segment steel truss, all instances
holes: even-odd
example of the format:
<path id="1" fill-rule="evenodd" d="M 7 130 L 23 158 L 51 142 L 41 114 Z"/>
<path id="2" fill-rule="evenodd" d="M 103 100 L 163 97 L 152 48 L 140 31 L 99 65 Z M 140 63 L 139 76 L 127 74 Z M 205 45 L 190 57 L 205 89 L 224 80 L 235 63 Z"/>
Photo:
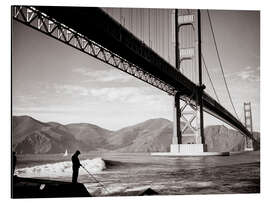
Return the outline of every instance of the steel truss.
<path id="1" fill-rule="evenodd" d="M 170 95 L 175 95 L 176 91 L 173 87 L 167 84 L 161 80 L 132 63 L 105 48 L 72 29 L 41 12 L 33 7 L 25 6 L 14 6 L 12 15 L 14 19 L 43 33 L 58 40 L 91 56 L 122 71 L 127 73 L 147 83 L 164 91 Z"/>
<path id="2" fill-rule="evenodd" d="M 181 133 L 183 137 L 190 136 L 194 137 L 195 141 L 196 144 L 201 143 L 200 131 L 199 124 L 199 110 L 198 106 L 195 102 L 190 99 L 193 97 L 198 97 L 198 94 L 195 90 L 192 95 L 189 96 L 191 97 L 186 96 L 182 97 L 180 95 L 180 100 L 184 102 L 182 103 L 184 104 L 180 105 L 180 109 L 181 113 L 180 120 L 184 122 L 184 125 L 182 129 L 181 127 Z M 189 129 L 193 132 L 187 132 L 187 131 Z"/>
<path id="3" fill-rule="evenodd" d="M 181 119 L 184 121 L 185 125 L 181 130 L 182 130 L 183 137 L 185 135 L 184 133 L 188 128 L 188 127 L 195 133 L 197 132 L 198 128 L 197 126 L 193 126 L 192 124 L 193 120 L 197 118 L 197 115 L 198 107 L 191 104 L 191 100 L 188 100 L 184 101 L 184 103 L 185 104 L 180 107 L 181 113 L 182 114 Z M 185 115 L 191 115 L 191 118 L 185 117 Z M 189 106 L 191 110 L 186 109 L 188 108 Z"/>

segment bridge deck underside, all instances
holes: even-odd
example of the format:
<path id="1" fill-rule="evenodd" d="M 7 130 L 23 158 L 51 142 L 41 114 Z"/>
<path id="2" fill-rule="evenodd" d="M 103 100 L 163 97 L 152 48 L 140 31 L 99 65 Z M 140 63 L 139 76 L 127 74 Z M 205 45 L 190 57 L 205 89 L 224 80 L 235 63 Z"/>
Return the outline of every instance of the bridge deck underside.
<path id="1" fill-rule="evenodd" d="M 99 8 L 73 7 L 43 7 L 37 6 L 36 9 L 44 13 L 51 18 L 52 18 L 65 25 L 116 54 L 139 67 L 153 76 L 174 88 L 177 91 L 181 92 L 181 95 L 185 95 L 195 102 L 198 102 L 194 93 L 198 91 L 199 87 L 183 75 L 146 45 Z M 240 121 L 239 121 L 229 112 L 210 96 L 203 92 L 203 100 L 204 110 L 214 116 L 222 120 L 238 130 L 245 135 L 253 139 L 251 134 Z"/>

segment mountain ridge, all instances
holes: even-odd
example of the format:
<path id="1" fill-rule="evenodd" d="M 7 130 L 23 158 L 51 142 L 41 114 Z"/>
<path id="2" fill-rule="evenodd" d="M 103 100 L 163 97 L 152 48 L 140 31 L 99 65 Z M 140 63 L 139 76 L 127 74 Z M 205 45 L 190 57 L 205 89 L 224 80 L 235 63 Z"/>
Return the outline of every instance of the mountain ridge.
<path id="1" fill-rule="evenodd" d="M 173 130 L 173 125 L 171 121 L 163 118 L 158 118 L 150 119 L 140 123 L 122 128 L 114 131 L 103 128 L 97 125 L 86 123 L 73 123 L 64 125 L 57 122 L 42 122 L 29 116 L 12 116 L 12 147 L 17 153 L 30 154 L 63 153 L 67 148 L 69 153 L 73 153 L 77 148 L 84 152 L 100 150 L 122 152 L 140 152 L 169 151 Z M 228 128 L 222 125 L 216 125 L 214 126 L 207 126 L 204 130 L 206 143 L 209 151 L 238 151 L 243 149 L 244 145 L 244 140 L 243 135 L 234 130 Z M 183 142 L 190 143 L 193 141 L 187 137 L 183 137 Z M 180 126 L 184 126 L 182 122 Z M 259 139 L 259 135 L 255 136 Z"/>

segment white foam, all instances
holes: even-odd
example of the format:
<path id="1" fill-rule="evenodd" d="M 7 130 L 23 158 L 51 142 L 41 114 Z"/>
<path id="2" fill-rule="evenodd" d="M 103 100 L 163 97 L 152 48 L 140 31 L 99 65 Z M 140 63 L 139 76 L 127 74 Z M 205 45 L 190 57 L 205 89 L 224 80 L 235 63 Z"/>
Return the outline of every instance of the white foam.
<path id="1" fill-rule="evenodd" d="M 60 162 L 51 164 L 47 164 L 30 167 L 20 168 L 21 169 L 16 169 L 15 174 L 21 177 L 70 177 L 72 173 L 72 165 L 71 161 L 63 161 L 65 162 Z M 105 162 L 101 159 L 103 158 L 96 158 L 92 160 L 88 159 L 81 161 L 81 164 L 91 173 L 95 173 L 100 172 L 105 169 L 106 169 Z M 80 168 L 80 170 L 79 174 L 82 175 L 86 175 L 87 173 L 84 169 Z"/>
<path id="2" fill-rule="evenodd" d="M 120 184 L 104 185 L 104 187 L 101 187 L 100 184 L 96 183 L 84 183 L 84 185 L 90 194 L 94 196 L 105 196 L 112 195 L 116 193 L 120 194 L 124 194 L 124 193 L 127 189 L 129 187 L 123 184 Z M 104 188 L 105 186 L 105 190 Z"/>

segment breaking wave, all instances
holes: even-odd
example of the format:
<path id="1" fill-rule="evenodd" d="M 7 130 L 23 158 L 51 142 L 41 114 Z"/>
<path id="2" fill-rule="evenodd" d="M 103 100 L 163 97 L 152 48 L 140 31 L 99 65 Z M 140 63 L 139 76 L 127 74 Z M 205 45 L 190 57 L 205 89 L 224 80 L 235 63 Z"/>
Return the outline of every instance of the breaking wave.
<path id="1" fill-rule="evenodd" d="M 72 173 L 72 162 L 70 161 L 62 161 L 64 162 L 59 162 L 50 164 L 46 164 L 30 167 L 28 167 L 17 169 L 16 168 L 15 175 L 22 177 L 67 177 L 71 175 Z M 81 161 L 81 164 L 91 173 L 95 173 L 100 172 L 105 169 L 106 169 L 106 165 L 103 159 L 101 158 L 97 158 L 93 159 L 88 159 Z M 81 168 L 80 169 L 80 175 L 86 175 L 87 173 L 86 171 Z"/>

